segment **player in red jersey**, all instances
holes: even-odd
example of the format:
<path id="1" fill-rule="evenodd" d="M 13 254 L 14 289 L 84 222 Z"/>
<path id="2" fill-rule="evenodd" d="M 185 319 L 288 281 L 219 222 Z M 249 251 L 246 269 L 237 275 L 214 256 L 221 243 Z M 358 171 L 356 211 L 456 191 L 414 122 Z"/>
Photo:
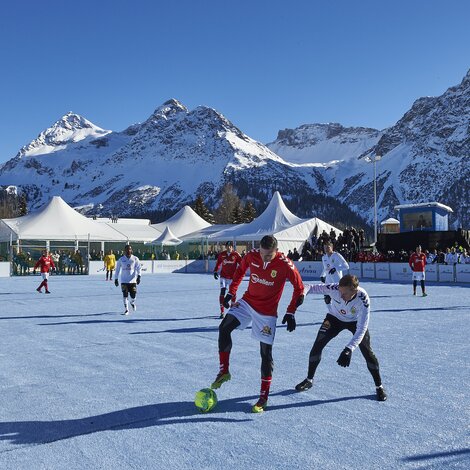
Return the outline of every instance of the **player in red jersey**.
<path id="1" fill-rule="evenodd" d="M 224 300 L 224 305 L 228 308 L 247 270 L 250 269 L 250 278 L 247 291 L 243 295 L 242 299 L 235 303 L 219 326 L 219 333 L 218 344 L 219 348 L 220 370 L 211 388 L 216 389 L 231 378 L 229 371 L 229 359 L 232 346 L 231 332 L 235 329 L 244 329 L 252 325 L 252 337 L 260 341 L 261 365 L 261 389 L 259 401 L 253 406 L 252 411 L 257 413 L 264 411 L 267 404 L 273 369 L 272 347 L 276 330 L 277 308 L 287 279 L 295 286 L 292 298 L 281 324 L 287 323 L 287 332 L 295 331 L 296 323 L 294 314 L 297 308 L 303 301 L 303 285 L 301 277 L 293 263 L 283 254 L 278 251 L 276 238 L 272 236 L 264 236 L 261 241 L 259 249 L 252 250 L 244 256 L 234 275 L 229 291 Z"/>
<path id="2" fill-rule="evenodd" d="M 39 286 L 36 290 L 40 293 L 43 286 L 45 289 L 45 293 L 50 294 L 48 287 L 48 282 L 49 272 L 53 269 L 55 269 L 55 265 L 53 260 L 49 253 L 45 249 L 37 262 L 34 267 L 33 274 L 39 266 L 43 280 Z"/>
<path id="3" fill-rule="evenodd" d="M 419 280 L 421 285 L 422 295 L 423 297 L 427 296 L 425 289 L 425 274 L 426 258 L 425 254 L 421 250 L 421 246 L 418 245 L 415 252 L 411 256 L 409 260 L 409 264 L 413 273 L 412 272 L 413 288 L 413 295 L 416 295 L 417 281 Z"/>
<path id="4" fill-rule="evenodd" d="M 221 252 L 218 256 L 215 268 L 213 274 L 216 280 L 220 278 L 220 293 L 219 297 L 220 309 L 220 318 L 224 318 L 224 298 L 231 283 L 236 269 L 240 263 L 242 258 L 233 248 L 233 244 L 230 240 L 225 245 L 226 250 Z M 235 296 L 231 301 L 235 303 Z M 219 270 L 222 265 L 222 268 L 219 276 Z"/>

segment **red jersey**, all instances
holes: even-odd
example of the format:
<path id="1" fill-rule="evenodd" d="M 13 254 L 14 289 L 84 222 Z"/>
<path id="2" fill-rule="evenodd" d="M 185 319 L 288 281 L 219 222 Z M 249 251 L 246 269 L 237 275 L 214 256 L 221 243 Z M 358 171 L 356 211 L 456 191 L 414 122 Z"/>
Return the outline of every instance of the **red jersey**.
<path id="1" fill-rule="evenodd" d="M 39 260 L 37 262 L 34 267 L 34 269 L 37 269 L 40 265 L 40 269 L 41 273 L 47 273 L 49 272 L 51 268 L 55 269 L 55 265 L 51 257 L 49 256 L 41 256 Z"/>
<path id="2" fill-rule="evenodd" d="M 300 274 L 290 259 L 283 254 L 278 252 L 273 260 L 266 264 L 262 259 L 259 250 L 257 249 L 251 251 L 243 257 L 234 275 L 229 290 L 230 294 L 235 295 L 246 271 L 250 268 L 250 277 L 248 289 L 244 294 L 242 298 L 257 312 L 262 315 L 271 316 L 277 316 L 277 309 L 284 287 L 287 278 L 294 287 L 293 295 L 290 303 L 287 309 L 287 313 L 295 313 L 297 300 L 303 293 L 304 286 Z"/>
<path id="3" fill-rule="evenodd" d="M 413 272 L 424 272 L 425 270 L 426 261 L 426 257 L 424 253 L 420 253 L 419 256 L 416 252 L 411 255 L 411 256 L 409 260 L 409 264 Z"/>
<path id="4" fill-rule="evenodd" d="M 236 269 L 242 258 L 237 251 L 233 251 L 229 254 L 227 250 L 221 252 L 218 256 L 214 272 L 218 272 L 222 264 L 222 269 L 220 273 L 220 277 L 227 279 L 232 279 Z"/>

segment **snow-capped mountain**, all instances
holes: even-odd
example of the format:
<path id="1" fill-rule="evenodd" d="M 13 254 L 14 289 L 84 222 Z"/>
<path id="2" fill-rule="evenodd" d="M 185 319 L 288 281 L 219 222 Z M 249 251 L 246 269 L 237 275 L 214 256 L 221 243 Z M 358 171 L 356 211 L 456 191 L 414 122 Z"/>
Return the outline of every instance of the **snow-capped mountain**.
<path id="1" fill-rule="evenodd" d="M 263 205 L 275 190 L 280 190 L 285 198 L 298 198 L 323 191 L 325 184 L 321 176 L 322 165 L 297 165 L 286 162 L 266 147 L 250 138 L 214 109 L 202 106 L 191 111 L 176 100 L 170 100 L 158 108 L 145 122 L 134 125 L 122 132 L 103 131 L 79 116 L 68 114 L 43 133 L 0 169 L 0 184 L 15 184 L 28 194 L 30 209 L 38 208 L 53 195 L 60 195 L 73 206 L 81 206 L 84 213 L 94 213 L 128 215 L 151 211 L 176 210 L 185 204 L 192 203 L 197 194 L 202 194 L 209 205 L 216 205 L 219 192 L 225 183 L 231 182 L 242 198 L 248 197 Z"/>
<path id="2" fill-rule="evenodd" d="M 81 206 L 84 213 L 127 216 L 151 212 L 176 211 L 200 194 L 211 208 L 217 206 L 221 188 L 231 182 L 241 199 L 250 199 L 262 210 L 275 190 L 280 191 L 292 211 L 300 216 L 317 216 L 331 222 L 355 223 L 359 215 L 369 222 L 373 221 L 373 165 L 366 162 L 366 156 L 379 154 L 383 157 L 377 164 L 377 180 L 379 220 L 395 215 L 392 207 L 397 204 L 437 201 L 454 208 L 456 225 L 470 226 L 468 203 L 470 172 L 470 70 L 460 85 L 450 88 L 439 98 L 419 98 L 394 127 L 381 131 L 364 128 L 345 128 L 338 124 L 313 124 L 280 131 L 276 141 L 266 146 L 250 138 L 216 110 L 203 106 L 190 110 L 176 100 L 169 100 L 161 106 L 144 122 L 135 124 L 120 132 L 103 130 L 82 117 L 69 113 L 40 135 L 0 168 L 0 185 L 17 186 L 28 195 L 29 209 L 37 209 L 56 194 L 74 206 Z"/>
<path id="3" fill-rule="evenodd" d="M 373 192 L 373 165 L 364 159 L 368 154 L 383 156 L 377 164 L 377 194 L 379 221 L 393 214 L 393 207 L 398 204 L 438 201 L 454 209 L 453 219 L 455 226 L 470 227 L 469 198 L 470 186 L 470 70 L 459 85 L 450 88 L 439 97 L 427 97 L 416 100 L 409 111 L 393 126 L 385 131 L 378 142 L 364 153 L 355 162 L 340 162 L 329 180 L 332 190 L 332 194 L 348 204 L 352 209 L 367 216 L 368 220 L 372 222 Z"/>
<path id="4" fill-rule="evenodd" d="M 324 163 L 332 161 L 353 159 L 359 156 L 378 142 L 383 133 L 375 129 L 359 127 L 352 127 L 346 128 L 336 122 L 327 124 L 306 124 L 294 129 L 285 129 L 278 132 L 278 137 L 274 142 L 268 143 L 267 147 L 287 161 L 295 163 L 309 163 L 313 162 Z"/>

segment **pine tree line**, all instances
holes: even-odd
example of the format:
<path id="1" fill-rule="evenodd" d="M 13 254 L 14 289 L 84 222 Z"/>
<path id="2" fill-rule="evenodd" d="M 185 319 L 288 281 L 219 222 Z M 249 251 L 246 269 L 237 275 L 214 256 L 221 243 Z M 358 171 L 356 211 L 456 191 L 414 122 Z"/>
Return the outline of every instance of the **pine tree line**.
<path id="1" fill-rule="evenodd" d="M 7 187 L 0 187 L 0 218 L 4 219 L 7 218 L 12 218 L 28 214 L 27 213 L 27 199 L 25 194 L 23 193 L 19 195 Z"/>
<path id="2" fill-rule="evenodd" d="M 192 207 L 198 215 L 211 224 L 235 224 L 248 223 L 255 219 L 257 215 L 256 210 L 252 202 L 248 200 L 244 205 L 235 192 L 231 184 L 227 184 L 223 187 L 221 195 L 220 203 L 214 211 L 209 210 L 205 204 L 202 195 L 198 195 Z"/>

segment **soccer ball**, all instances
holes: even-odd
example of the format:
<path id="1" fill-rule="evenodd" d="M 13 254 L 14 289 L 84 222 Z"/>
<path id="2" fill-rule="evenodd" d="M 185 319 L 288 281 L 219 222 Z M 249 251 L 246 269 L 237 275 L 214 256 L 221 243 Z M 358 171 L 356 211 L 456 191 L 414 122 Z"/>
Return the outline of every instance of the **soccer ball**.
<path id="1" fill-rule="evenodd" d="M 216 393 L 210 388 L 206 388 L 197 392 L 195 398 L 195 405 L 201 412 L 206 413 L 212 410 L 216 406 L 218 401 Z"/>

